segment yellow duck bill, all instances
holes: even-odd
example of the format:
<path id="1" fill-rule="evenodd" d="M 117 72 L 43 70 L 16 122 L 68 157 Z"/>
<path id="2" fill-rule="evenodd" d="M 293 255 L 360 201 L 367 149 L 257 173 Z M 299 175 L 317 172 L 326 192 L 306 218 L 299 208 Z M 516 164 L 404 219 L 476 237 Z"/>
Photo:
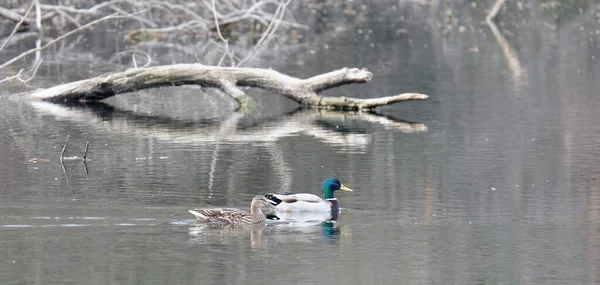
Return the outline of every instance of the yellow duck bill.
<path id="1" fill-rule="evenodd" d="M 351 192 L 353 192 L 353 190 L 349 188 L 342 184 L 340 188 L 340 190 Z"/>

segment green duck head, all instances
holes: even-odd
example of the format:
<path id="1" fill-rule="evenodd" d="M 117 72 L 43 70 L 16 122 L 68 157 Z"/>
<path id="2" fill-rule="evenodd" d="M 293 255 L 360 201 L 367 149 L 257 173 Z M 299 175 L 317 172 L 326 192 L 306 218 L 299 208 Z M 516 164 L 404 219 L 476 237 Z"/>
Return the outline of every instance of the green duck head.
<path id="1" fill-rule="evenodd" d="M 323 187 L 323 195 L 325 199 L 333 199 L 334 197 L 334 191 L 339 190 L 348 191 L 352 192 L 353 190 L 343 185 L 338 179 L 334 178 L 329 178 L 324 182 Z"/>

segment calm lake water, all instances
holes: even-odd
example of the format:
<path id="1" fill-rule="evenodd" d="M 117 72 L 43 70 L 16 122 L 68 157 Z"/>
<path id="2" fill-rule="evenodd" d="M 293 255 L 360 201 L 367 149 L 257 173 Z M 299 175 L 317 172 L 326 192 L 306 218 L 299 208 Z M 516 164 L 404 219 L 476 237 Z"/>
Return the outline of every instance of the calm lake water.
<path id="1" fill-rule="evenodd" d="M 338 7 L 312 12 L 308 7 L 294 12 L 298 21 L 311 27 L 300 44 L 279 46 L 273 53 L 260 55 L 249 65 L 272 68 L 301 78 L 344 67 L 366 67 L 374 73 L 373 82 L 329 90 L 326 95 L 370 98 L 408 92 L 428 93 L 429 100 L 403 103 L 380 108 L 373 114 L 297 110 L 295 104 L 280 96 L 257 90 L 248 91 L 258 102 L 251 114 L 234 113 L 235 103 L 224 94 L 192 87 L 164 88 L 119 96 L 99 105 L 67 106 L 32 102 L 12 93 L 24 92 L 23 84 L 9 83 L 0 86 L 0 284 L 598 284 L 600 280 L 600 130 L 599 29 L 597 7 L 581 6 L 563 19 L 538 8 L 507 6 L 499 39 L 484 23 L 482 8 L 466 3 L 452 11 L 459 20 L 449 27 L 441 24 L 445 10 L 434 5 L 397 4 L 364 9 L 357 3 L 355 16 Z M 322 181 L 335 176 L 356 192 L 335 193 L 344 208 L 336 223 L 299 223 L 269 222 L 263 227 L 245 230 L 197 228 L 187 209 L 230 206 L 247 209 L 253 195 L 271 192 L 307 192 L 319 194 Z M 152 54 L 157 64 L 195 61 L 195 57 L 175 49 L 109 43 L 122 40 L 122 30 L 115 34 L 92 33 L 69 51 L 73 38 L 57 49 L 42 54 L 45 61 L 31 86 L 46 87 L 126 68 L 110 58 L 118 51 L 139 48 Z M 61 165 L 59 158 L 67 135 L 70 141 L 64 156 L 82 156 L 86 142 L 90 141 L 89 161 L 67 160 Z M 26 40 L 0 53 L 0 63 L 35 44 Z M 11 68 L 30 67 L 32 57 Z"/>

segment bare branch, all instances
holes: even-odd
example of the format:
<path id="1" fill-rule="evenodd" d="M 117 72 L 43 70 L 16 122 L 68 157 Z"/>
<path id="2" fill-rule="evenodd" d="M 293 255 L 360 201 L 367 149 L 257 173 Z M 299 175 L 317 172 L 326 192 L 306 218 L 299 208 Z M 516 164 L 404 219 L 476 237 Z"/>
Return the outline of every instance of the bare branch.
<path id="1" fill-rule="evenodd" d="M 366 69 L 350 68 L 343 68 L 338 70 L 315 76 L 304 80 L 306 85 L 312 90 L 317 93 L 328 89 L 347 84 L 353 82 L 366 82 L 370 81 L 372 77 L 372 73 Z"/>
<path id="2" fill-rule="evenodd" d="M 109 60 L 111 62 L 115 61 L 115 59 L 117 59 L 122 56 L 131 54 L 133 63 L 134 63 L 134 68 L 144 68 L 149 66 L 152 62 L 152 57 L 147 52 L 140 50 L 124 50 L 122 51 L 117 53 L 112 56 Z M 136 54 L 140 54 L 144 56 L 146 59 L 146 61 L 143 66 L 137 66 L 137 61 L 135 57 Z"/>
<path id="3" fill-rule="evenodd" d="M 290 2 L 292 0 L 288 0 L 285 2 L 281 2 L 281 3 L 275 13 L 275 17 L 279 12 L 280 14 L 279 18 L 275 19 L 272 20 L 263 35 L 259 41 L 256 46 L 257 48 L 261 46 L 264 42 L 268 42 L 271 36 L 277 29 L 284 15 L 287 6 Z"/>
<path id="4" fill-rule="evenodd" d="M 373 109 L 376 107 L 409 100 L 424 100 L 428 98 L 427 95 L 416 93 L 405 93 L 398 95 L 385 97 L 365 99 L 346 97 L 333 97 L 311 96 L 306 98 L 301 102 L 305 105 L 332 109 L 355 110 L 366 110 Z"/>
<path id="5" fill-rule="evenodd" d="M 19 77 L 17 77 L 18 80 L 25 84 L 32 80 L 35 76 L 40 66 L 43 61 L 41 58 L 37 63 L 32 74 L 29 78 L 25 79 L 23 79 Z"/>
<path id="6" fill-rule="evenodd" d="M 391 96 L 377 98 L 365 99 L 360 99 L 360 104 L 361 108 L 372 108 L 383 105 L 387 105 L 393 103 L 404 101 L 413 100 L 423 100 L 428 99 L 428 95 L 417 93 L 402 93 L 402 94 Z"/>
<path id="7" fill-rule="evenodd" d="M 140 36 L 145 38 L 152 35 L 157 34 L 167 34 L 182 30 L 195 29 L 206 26 L 202 23 L 194 20 L 180 24 L 175 26 L 160 28 L 144 28 L 132 31 L 127 34 L 128 38 L 133 41 L 137 41 Z"/>
<path id="8" fill-rule="evenodd" d="M 216 30 L 220 39 L 223 43 L 225 53 L 218 63 L 219 67 L 222 63 L 224 58 L 225 58 L 225 54 L 229 54 L 229 45 L 228 40 L 224 38 L 221 32 L 218 19 L 217 12 L 215 4 L 215 0 L 212 0 L 212 10 L 214 17 L 215 24 Z M 233 65 L 235 63 L 231 62 L 232 66 Z"/>
<path id="9" fill-rule="evenodd" d="M 252 57 L 260 47 L 264 44 L 266 44 L 277 29 L 283 17 L 287 6 L 291 0 L 287 0 L 286 2 L 281 2 L 276 11 L 274 15 L 280 14 L 279 18 L 276 21 L 274 17 L 269 25 L 253 49 L 251 53 L 238 63 L 237 66 L 240 66 Z"/>
<path id="10" fill-rule="evenodd" d="M 5 48 L 15 44 L 22 40 L 26 39 L 30 37 L 38 36 L 40 34 L 37 32 L 23 32 L 25 33 L 20 33 L 14 34 L 9 40 L 7 36 L 6 39 L 9 41 L 7 41 L 4 47 Z"/>
<path id="11" fill-rule="evenodd" d="M 67 19 L 71 22 L 77 27 L 81 27 L 81 25 L 77 20 L 67 13 L 59 9 L 57 9 L 56 12 L 63 17 Z"/>
<path id="12" fill-rule="evenodd" d="M 150 66 L 150 65 L 152 62 L 152 57 L 147 53 L 143 51 L 137 51 L 140 52 L 146 56 L 146 58 L 147 62 L 140 68 L 144 68 Z"/>
<path id="13" fill-rule="evenodd" d="M 249 105 L 253 100 L 250 96 L 246 95 L 241 89 L 236 86 L 236 84 L 228 80 L 222 80 L 220 85 L 219 86 L 222 90 L 236 100 L 240 105 L 240 106 L 245 107 Z"/>
<path id="14" fill-rule="evenodd" d="M 3 51 L 2 50 L 14 35 L 18 29 L 25 20 L 37 1 L 38 0 L 33 0 L 30 6 L 26 12 L 18 22 L 15 27 L 11 33 L 7 38 L 0 48 L 0 51 Z M 7 10 L 5 9 L 0 7 L 2 9 Z"/>
<path id="15" fill-rule="evenodd" d="M 281 24 L 285 26 L 287 26 L 298 29 L 302 29 L 306 30 L 309 29 L 309 26 L 288 21 L 284 20 L 281 20 Z M 275 18 L 276 16 L 263 11 L 257 11 L 256 16 L 259 17 L 269 20 L 271 20 Z"/>
<path id="16" fill-rule="evenodd" d="M 127 0 L 113 0 L 111 1 L 105 2 L 98 5 L 96 5 L 87 9 L 80 9 L 62 5 L 43 5 L 45 4 L 40 5 L 40 8 L 46 10 L 60 10 L 71 13 L 84 14 L 95 14 L 101 9 L 111 6 L 115 4 L 126 2 L 131 2 Z"/>
<path id="17" fill-rule="evenodd" d="M 179 10 L 190 16 L 198 21 L 198 22 L 203 23 L 205 30 L 209 30 L 207 25 L 212 22 L 206 19 L 205 19 L 193 11 L 181 5 L 176 4 L 172 4 L 167 1 L 153 1 L 154 6 L 163 6 L 167 7 L 167 10 Z M 209 9 L 210 11 L 210 7 L 208 7 Z"/>
<path id="18" fill-rule="evenodd" d="M 33 1 L 32 2 L 32 6 L 28 9 L 26 13 L 23 17 L 18 13 L 14 11 L 1 7 L 0 8 L 0 16 L 12 20 L 12 21 L 21 23 L 24 22 L 28 24 L 30 20 L 28 18 L 27 20 L 27 15 L 33 6 L 35 0 Z"/>
<path id="19" fill-rule="evenodd" d="M 142 27 L 144 24 L 154 28 L 158 26 L 157 24 L 151 21 L 138 16 L 132 15 L 131 14 L 131 18 L 141 23 Z M 119 8 L 114 6 L 110 6 L 109 8 L 114 11 L 122 15 L 126 15 L 130 14 L 130 13 Z"/>
<path id="20" fill-rule="evenodd" d="M 39 0 L 35 0 L 36 18 L 36 27 L 39 32 L 42 32 L 42 14 L 39 2 Z"/>
<path id="21" fill-rule="evenodd" d="M 231 96 L 236 99 L 241 97 L 243 96 L 247 96 L 242 90 L 238 88 L 235 84 L 230 81 L 226 80 L 222 80 L 221 84 L 220 85 L 221 89 Z"/>
<path id="22" fill-rule="evenodd" d="M 11 81 L 15 79 L 19 80 L 21 82 L 26 85 L 26 84 L 34 78 L 43 60 L 39 60 L 36 65 L 32 74 L 29 78 L 25 78 L 25 79 L 21 76 L 23 76 L 24 69 L 22 69 L 15 75 L 7 77 L 4 79 L 0 80 L 0 84 L 7 81 Z"/>
<path id="23" fill-rule="evenodd" d="M 36 52 L 41 51 L 52 45 L 69 36 L 77 32 L 90 27 L 101 22 L 109 19 L 122 18 L 129 17 L 127 16 L 120 16 L 116 14 L 113 14 L 106 16 L 91 22 L 87 24 L 73 30 L 59 37 L 54 39 L 48 43 L 38 48 L 28 50 L 28 51 L 24 52 L 10 60 L 1 65 L 0 64 L 0 69 L 4 68 L 25 57 L 31 54 Z"/>
<path id="24" fill-rule="evenodd" d="M 219 16 L 220 20 L 220 25 L 226 25 L 224 24 L 234 23 L 246 19 L 250 18 L 255 19 L 259 21 L 264 24 L 269 24 L 264 18 L 272 17 L 272 19 L 276 18 L 273 16 L 261 11 L 260 7 L 266 4 L 278 4 L 279 7 L 282 3 L 275 1 L 271 0 L 269 1 L 261 1 L 256 3 L 248 9 L 235 11 L 223 16 Z M 258 15 L 258 13 L 264 13 L 268 15 L 264 17 Z M 275 14 L 277 14 L 278 8 Z"/>
<path id="25" fill-rule="evenodd" d="M 237 10 L 230 13 L 222 16 L 222 18 L 229 19 L 237 16 L 241 14 L 244 14 L 240 17 L 243 18 L 254 12 L 256 10 L 262 6 L 266 4 L 279 4 L 279 2 L 274 0 L 264 0 L 266 1 L 261 1 L 257 2 L 249 8 L 245 10 Z"/>
<path id="26" fill-rule="evenodd" d="M 7 81 L 11 81 L 15 79 L 19 78 L 24 70 L 25 69 L 20 69 L 18 73 L 16 75 L 10 76 L 7 77 L 1 80 L 0 79 L 0 84 L 5 82 Z"/>

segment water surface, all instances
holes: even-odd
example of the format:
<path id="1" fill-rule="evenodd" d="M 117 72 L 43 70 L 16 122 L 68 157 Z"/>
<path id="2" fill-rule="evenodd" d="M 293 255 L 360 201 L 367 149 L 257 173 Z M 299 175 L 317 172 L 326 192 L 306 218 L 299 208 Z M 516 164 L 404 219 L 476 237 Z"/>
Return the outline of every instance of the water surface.
<path id="1" fill-rule="evenodd" d="M 4 85 L 0 99 L 0 209 L 0 284 L 386 284 L 402 282 L 408 284 L 597 284 L 599 277 L 598 203 L 600 120 L 599 80 L 595 77 L 598 66 L 598 24 L 594 7 L 583 7 L 584 11 L 549 28 L 546 14 L 529 15 L 509 5 L 508 16 L 521 15 L 504 27 L 510 49 L 503 47 L 487 26 L 479 24 L 482 15 L 459 5 L 459 23 L 447 30 L 436 17 L 436 7 L 410 3 L 388 8 L 375 6 L 355 19 L 336 7 L 325 13 L 311 13 L 309 8 L 297 12 L 308 25 L 322 23 L 309 33 L 306 46 L 283 50 L 280 58 L 259 57 L 253 65 L 273 68 L 302 78 L 346 66 L 366 67 L 375 74 L 372 83 L 338 88 L 325 94 L 368 98 L 408 92 L 428 93 L 430 100 L 383 107 L 370 114 L 302 110 L 282 97 L 257 90 L 248 91 L 258 102 L 252 114 L 234 113 L 235 103 L 222 94 L 191 87 L 164 88 L 119 96 L 103 104 L 67 106 L 31 102 L 11 93 L 23 91 L 17 84 Z M 319 192 L 323 180 L 334 175 L 356 192 L 335 193 L 344 208 L 337 222 L 293 224 L 274 222 L 247 230 L 197 228 L 187 209 L 226 206 L 247 209 L 253 195 L 270 192 Z M 60 52 L 41 69 L 34 83 L 41 87 L 108 72 L 113 66 L 61 63 Z M 70 136 L 66 156 L 82 156 L 86 141 L 90 141 L 89 161 L 69 160 L 61 164 L 59 159 L 66 136 Z M 103 47 L 95 56 L 108 57 L 119 47 Z M 97 42 L 112 36 L 99 33 L 93 36 Z M 193 60 L 181 55 L 180 62 Z"/>

